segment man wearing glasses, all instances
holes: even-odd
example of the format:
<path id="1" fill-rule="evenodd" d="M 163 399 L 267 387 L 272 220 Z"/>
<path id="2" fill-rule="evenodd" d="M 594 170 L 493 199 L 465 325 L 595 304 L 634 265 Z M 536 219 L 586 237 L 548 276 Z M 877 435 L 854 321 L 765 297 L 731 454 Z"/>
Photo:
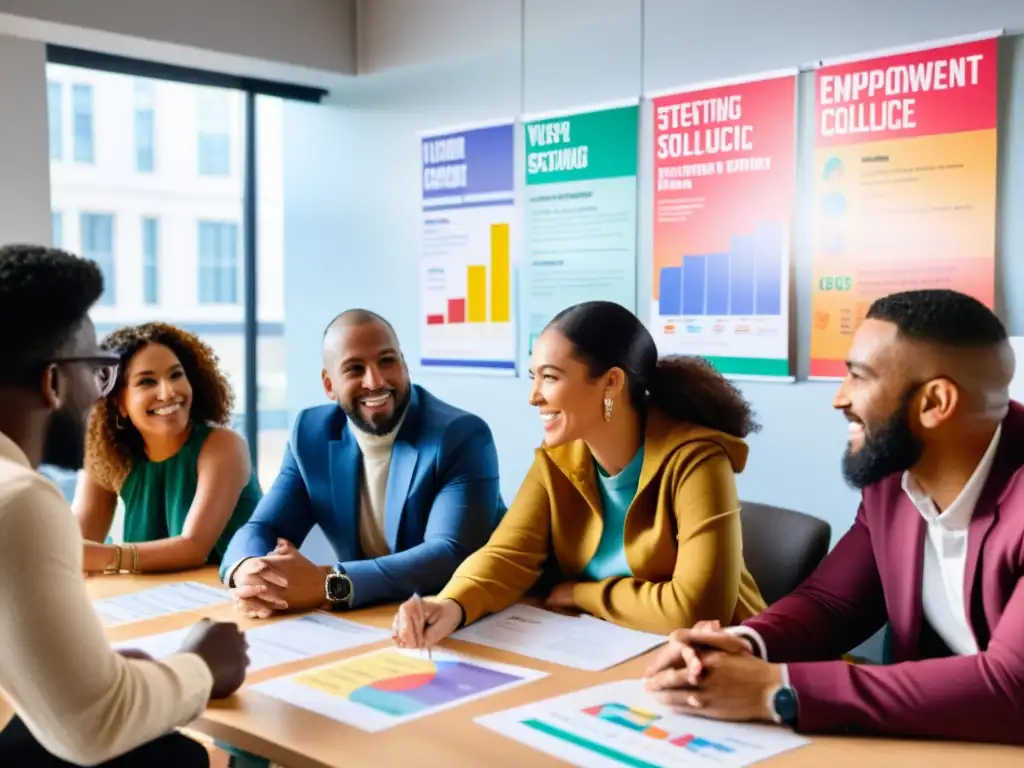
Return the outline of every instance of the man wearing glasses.
<path id="1" fill-rule="evenodd" d="M 0 649 L 0 765 L 65 766 L 88 765 L 198 768 L 209 764 L 205 748 L 173 731 L 200 715 L 209 699 L 229 696 L 242 684 L 248 662 L 245 640 L 236 625 L 203 621 L 192 630 L 179 652 L 158 663 L 135 651 L 114 652 L 89 601 L 82 576 L 83 542 L 71 510 L 58 489 L 35 470 L 43 462 L 75 471 L 83 464 L 85 423 L 92 405 L 114 384 L 117 356 L 100 350 L 87 312 L 102 293 L 102 277 L 96 264 L 63 252 L 35 246 L 0 247 L 0 326 L 7 330 L 0 343 Z"/>

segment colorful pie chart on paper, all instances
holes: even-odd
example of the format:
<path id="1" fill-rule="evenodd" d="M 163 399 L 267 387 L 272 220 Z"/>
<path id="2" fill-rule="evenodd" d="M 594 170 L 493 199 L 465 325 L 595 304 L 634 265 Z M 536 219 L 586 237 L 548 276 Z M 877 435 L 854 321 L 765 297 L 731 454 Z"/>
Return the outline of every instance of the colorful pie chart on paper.
<path id="1" fill-rule="evenodd" d="M 394 717 L 403 717 L 449 705 L 489 691 L 522 681 L 521 677 L 463 660 L 434 660 L 394 651 L 383 651 L 378 653 L 345 660 L 321 669 L 296 676 L 296 682 Z"/>

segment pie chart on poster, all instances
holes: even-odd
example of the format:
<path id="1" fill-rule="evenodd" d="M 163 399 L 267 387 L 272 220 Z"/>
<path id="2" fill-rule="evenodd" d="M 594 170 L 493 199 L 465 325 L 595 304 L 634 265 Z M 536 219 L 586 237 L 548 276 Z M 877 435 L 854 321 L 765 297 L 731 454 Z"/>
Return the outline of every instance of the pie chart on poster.
<path id="1" fill-rule="evenodd" d="M 445 705 L 521 680 L 516 676 L 475 665 L 467 661 L 427 660 L 419 660 L 421 669 L 397 675 L 381 676 L 376 680 L 352 690 L 348 696 L 349 701 L 395 717 L 414 714 L 420 711 Z"/>

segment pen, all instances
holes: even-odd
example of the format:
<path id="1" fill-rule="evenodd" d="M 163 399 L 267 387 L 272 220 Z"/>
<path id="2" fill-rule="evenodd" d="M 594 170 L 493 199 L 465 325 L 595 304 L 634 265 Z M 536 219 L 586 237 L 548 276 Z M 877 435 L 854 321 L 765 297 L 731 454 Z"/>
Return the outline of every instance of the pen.
<path id="1" fill-rule="evenodd" d="M 413 594 L 413 599 L 415 600 L 419 613 L 419 622 L 423 632 L 424 642 L 426 649 L 428 660 L 432 660 L 432 648 L 428 645 L 426 645 L 426 634 L 428 626 L 421 596 L 417 592 Z"/>

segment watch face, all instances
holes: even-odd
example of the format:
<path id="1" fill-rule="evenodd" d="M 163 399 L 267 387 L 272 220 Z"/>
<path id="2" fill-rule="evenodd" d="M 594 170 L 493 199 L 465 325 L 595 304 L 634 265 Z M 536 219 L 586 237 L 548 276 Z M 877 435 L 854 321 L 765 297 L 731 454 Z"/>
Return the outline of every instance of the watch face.
<path id="1" fill-rule="evenodd" d="M 351 594 L 351 582 L 344 574 L 332 574 L 328 577 L 327 586 L 328 598 L 333 602 L 347 602 Z"/>
<path id="2" fill-rule="evenodd" d="M 794 691 L 790 688 L 780 688 L 775 694 L 773 698 L 773 706 L 776 713 L 784 724 L 791 724 L 795 721 L 797 714 L 797 699 Z"/>

